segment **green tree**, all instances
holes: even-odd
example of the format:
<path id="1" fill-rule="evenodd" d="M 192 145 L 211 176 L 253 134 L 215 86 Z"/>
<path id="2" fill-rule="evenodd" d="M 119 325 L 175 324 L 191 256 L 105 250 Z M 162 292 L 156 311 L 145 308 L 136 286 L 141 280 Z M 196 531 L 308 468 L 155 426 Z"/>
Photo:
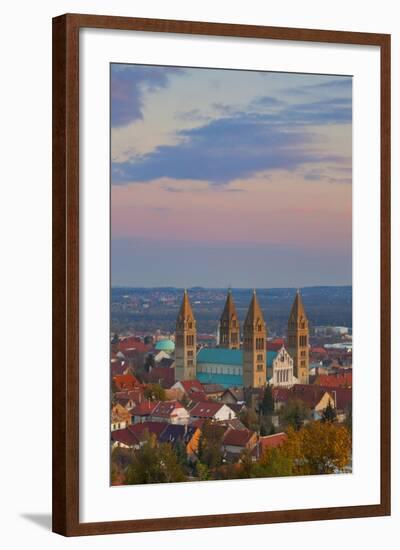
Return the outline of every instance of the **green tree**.
<path id="1" fill-rule="evenodd" d="M 207 420 L 203 425 L 199 440 L 198 451 L 198 455 L 200 462 L 207 465 L 210 470 L 217 467 L 222 463 L 223 458 L 222 451 L 222 441 L 225 429 L 209 420 Z"/>
<path id="2" fill-rule="evenodd" d="M 304 402 L 299 399 L 293 399 L 288 401 L 286 405 L 281 412 L 281 417 L 283 420 L 286 427 L 291 427 L 298 431 L 304 425 L 304 421 L 310 418 L 310 412 Z"/>
<path id="3" fill-rule="evenodd" d="M 198 461 L 196 464 L 196 472 L 199 479 L 203 481 L 211 479 L 210 478 L 210 474 L 208 466 Z"/>
<path id="4" fill-rule="evenodd" d="M 259 417 L 256 412 L 252 409 L 251 408 L 247 408 L 239 414 L 239 418 L 242 423 L 249 429 L 253 431 L 257 431 L 257 433 L 260 429 L 260 421 Z"/>
<path id="5" fill-rule="evenodd" d="M 272 391 L 272 387 L 269 385 L 267 385 L 264 392 L 263 398 L 260 405 L 260 412 L 264 415 L 268 415 L 273 413 L 274 411 L 274 401 Z"/>
<path id="6" fill-rule="evenodd" d="M 266 451 L 262 457 L 259 463 L 255 465 L 253 475 L 257 477 L 281 477 L 293 475 L 293 459 L 279 447 L 275 448 L 271 448 Z"/>
<path id="7" fill-rule="evenodd" d="M 178 460 L 175 452 L 169 443 L 157 444 L 155 436 L 148 436 L 144 442 L 140 449 L 133 451 L 132 460 L 126 470 L 125 484 L 140 484 L 155 483 L 178 482 L 185 481 L 186 477 L 182 467 Z"/>
<path id="8" fill-rule="evenodd" d="M 165 390 L 158 384 L 148 384 L 145 389 L 144 391 L 144 395 L 146 399 L 149 399 L 153 401 L 164 401 L 166 398 Z"/>
<path id="9" fill-rule="evenodd" d="M 330 400 L 327 406 L 323 411 L 322 416 L 322 422 L 332 422 L 336 421 L 337 417 L 335 408 L 333 407 L 332 406 Z"/>

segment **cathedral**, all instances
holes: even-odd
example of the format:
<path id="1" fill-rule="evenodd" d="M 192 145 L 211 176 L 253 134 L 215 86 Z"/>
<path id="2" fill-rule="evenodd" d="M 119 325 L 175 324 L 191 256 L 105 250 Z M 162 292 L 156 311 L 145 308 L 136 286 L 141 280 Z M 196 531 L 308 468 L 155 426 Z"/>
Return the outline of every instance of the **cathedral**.
<path id="1" fill-rule="evenodd" d="M 231 290 L 229 289 L 219 324 L 219 346 L 215 348 L 202 348 L 197 353 L 196 333 L 196 322 L 186 289 L 176 323 L 175 344 L 175 381 L 197 379 L 204 383 L 218 383 L 226 387 L 235 386 L 249 388 L 261 388 L 270 383 L 276 386 L 290 386 L 296 383 L 309 384 L 309 331 L 308 322 L 300 292 L 297 291 L 289 316 L 287 335 L 287 350 L 283 347 L 278 351 L 268 351 L 268 330 L 257 297 L 256 291 L 254 290 L 243 326 L 243 337 L 241 341 L 240 323 Z"/>

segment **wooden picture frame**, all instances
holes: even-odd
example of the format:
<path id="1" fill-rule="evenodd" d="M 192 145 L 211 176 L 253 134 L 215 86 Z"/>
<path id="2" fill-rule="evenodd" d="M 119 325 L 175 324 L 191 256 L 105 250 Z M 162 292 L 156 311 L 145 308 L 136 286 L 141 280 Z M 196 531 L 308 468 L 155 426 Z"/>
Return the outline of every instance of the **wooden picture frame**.
<path id="1" fill-rule="evenodd" d="M 53 451 L 53 531 L 66 536 L 165 530 L 334 519 L 390 515 L 390 181 L 390 35 L 353 32 L 286 28 L 197 22 L 70 14 L 53 19 Z M 381 347 L 380 475 L 381 491 L 379 504 L 329 508 L 322 508 L 181 517 L 90 523 L 81 523 L 79 519 L 79 191 L 79 32 L 80 28 L 93 28 L 200 35 L 378 46 L 380 50 L 381 72 L 381 124 L 380 128 L 381 148 L 381 333 L 380 337 Z"/>

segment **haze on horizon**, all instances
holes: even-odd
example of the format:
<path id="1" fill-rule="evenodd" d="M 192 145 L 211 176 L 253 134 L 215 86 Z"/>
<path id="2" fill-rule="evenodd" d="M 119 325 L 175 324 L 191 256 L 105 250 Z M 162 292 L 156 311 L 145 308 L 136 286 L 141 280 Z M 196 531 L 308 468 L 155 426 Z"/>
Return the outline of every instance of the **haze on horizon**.
<path id="1" fill-rule="evenodd" d="M 337 285 L 352 285 L 352 168 L 351 155 L 352 79 L 345 76 L 312 75 L 216 69 L 202 69 L 113 64 L 111 68 L 111 224 L 111 286 L 151 287 L 258 288 L 274 288 Z"/>

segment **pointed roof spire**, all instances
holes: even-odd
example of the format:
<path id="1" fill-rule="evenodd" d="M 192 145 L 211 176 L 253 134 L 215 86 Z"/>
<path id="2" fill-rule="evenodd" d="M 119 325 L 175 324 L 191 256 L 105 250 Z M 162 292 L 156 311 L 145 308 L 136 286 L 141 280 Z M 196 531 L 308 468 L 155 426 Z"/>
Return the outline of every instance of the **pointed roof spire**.
<path id="1" fill-rule="evenodd" d="M 307 319 L 300 291 L 301 290 L 297 289 L 296 295 L 294 300 L 292 306 L 290 313 L 289 320 L 292 320 L 296 321 L 300 319 L 300 318 Z"/>
<path id="2" fill-rule="evenodd" d="M 259 318 L 265 324 L 263 314 L 258 301 L 255 288 L 254 290 L 253 288 L 253 293 L 252 297 L 246 317 L 245 321 L 245 325 L 251 324 L 252 326 Z"/>
<path id="3" fill-rule="evenodd" d="M 191 305 L 187 291 L 185 287 L 184 291 L 182 303 L 178 316 L 178 319 L 183 320 L 188 318 L 189 317 L 194 318 L 194 317 Z"/>
<path id="4" fill-rule="evenodd" d="M 220 319 L 221 321 L 225 320 L 229 321 L 233 316 L 237 318 L 237 313 L 231 290 L 231 288 L 228 288 L 227 296 L 224 308 Z"/>

